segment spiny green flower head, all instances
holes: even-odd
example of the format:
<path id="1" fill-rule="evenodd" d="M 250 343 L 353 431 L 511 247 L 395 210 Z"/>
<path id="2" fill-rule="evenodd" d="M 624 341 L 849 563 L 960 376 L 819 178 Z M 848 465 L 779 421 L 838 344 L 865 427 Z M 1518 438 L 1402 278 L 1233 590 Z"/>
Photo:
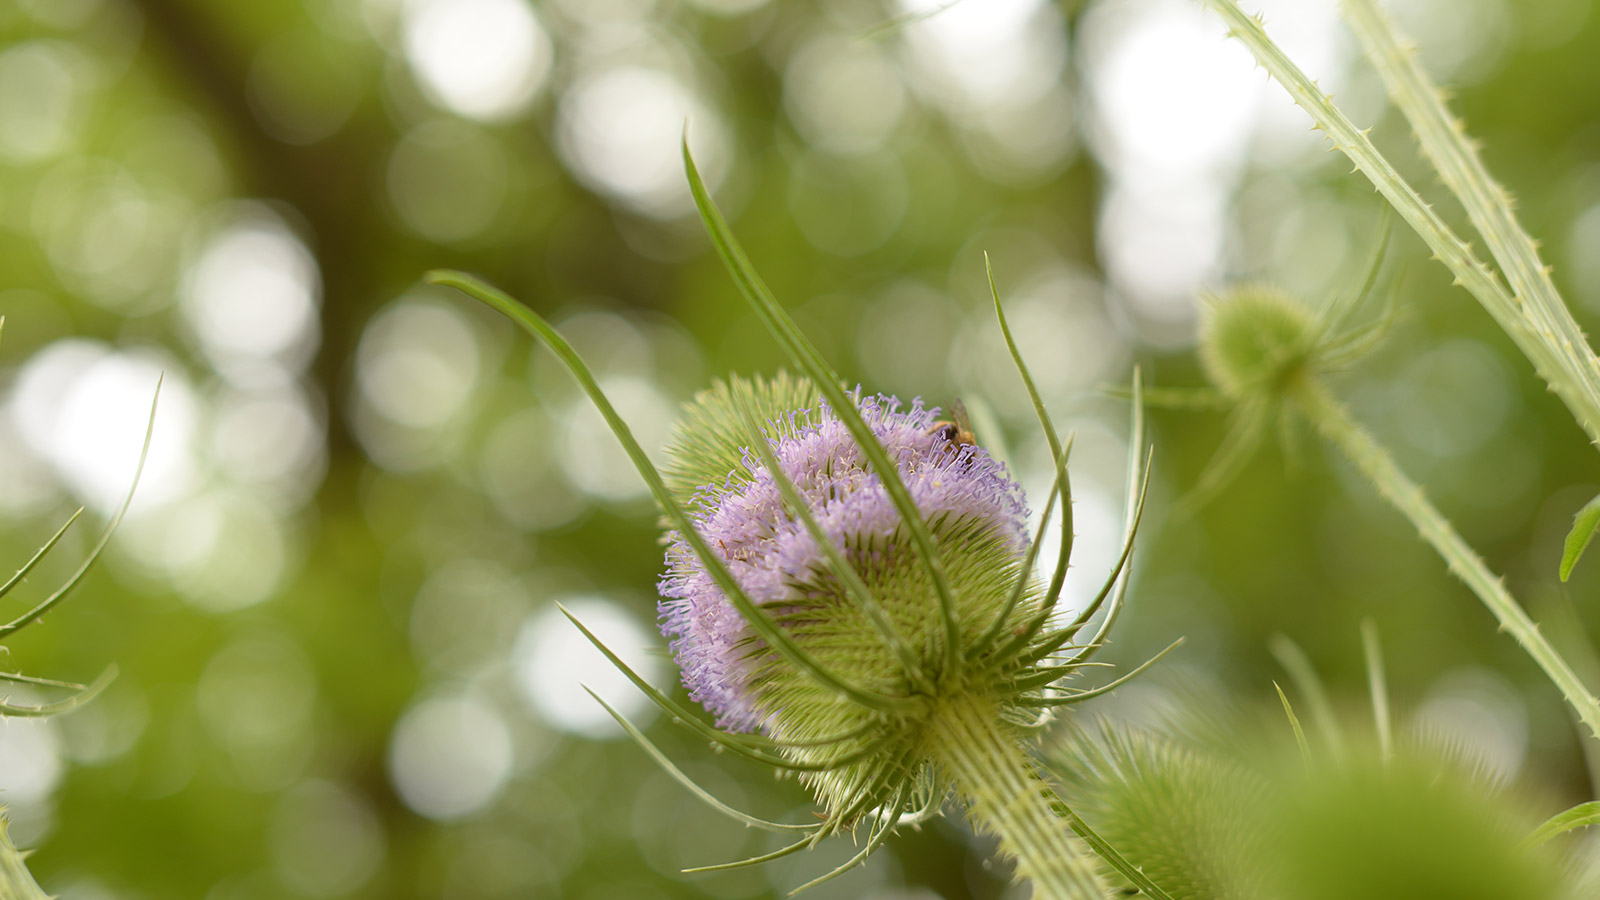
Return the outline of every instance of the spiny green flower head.
<path id="1" fill-rule="evenodd" d="M 1310 310 L 1285 292 L 1266 284 L 1245 284 L 1207 299 L 1201 327 L 1200 359 L 1209 380 L 1230 400 L 1238 401 L 1258 392 L 1274 392 L 1305 371 L 1314 354 L 1317 324 Z"/>
<path id="2" fill-rule="evenodd" d="M 878 804 L 925 768 L 924 729 L 942 701 L 979 694 L 1018 721 L 1037 722 L 1041 711 L 1018 705 L 1039 695 L 1049 652 L 1040 639 L 983 642 L 992 625 L 1010 615 L 1003 637 L 1015 639 L 1043 611 L 1043 593 L 1031 575 L 1024 497 L 1005 467 L 980 446 L 953 439 L 936 409 L 883 396 L 850 395 L 932 530 L 956 603 L 962 658 L 979 657 L 960 672 L 946 672 L 947 649 L 934 586 L 881 479 L 842 422 L 806 381 L 783 377 L 718 385 L 691 403 L 673 448 L 674 490 L 688 492 L 681 473 L 709 475 L 686 499 L 698 531 L 754 603 L 763 609 L 822 667 L 862 690 L 901 701 L 893 711 L 865 706 L 799 669 L 758 638 L 681 533 L 670 533 L 659 613 L 688 690 L 730 732 L 761 732 L 791 761 L 814 767 L 806 776 L 833 814 L 856 812 L 869 797 Z M 829 553 L 786 498 L 784 490 L 735 417 L 734 389 L 752 398 L 773 458 L 821 531 L 886 615 L 891 637 L 873 620 L 831 563 Z M 737 461 L 711 474 L 703 460 Z M 809 406 L 784 408 L 799 398 Z"/>
<path id="3" fill-rule="evenodd" d="M 1358 287 L 1315 310 L 1283 290 L 1268 283 L 1243 283 L 1204 298 L 1199 341 L 1200 361 L 1212 385 L 1231 403 L 1275 406 L 1303 380 L 1334 371 L 1365 355 L 1379 342 L 1392 322 L 1392 308 L 1365 323 L 1351 323 L 1351 318 L 1374 291 L 1385 258 L 1388 239 L 1388 217 L 1380 221 L 1374 247 Z"/>
<path id="4" fill-rule="evenodd" d="M 1181 514 L 1191 513 L 1215 497 L 1238 475 L 1276 420 L 1288 448 L 1293 446 L 1293 411 L 1322 376 L 1334 373 L 1370 352 L 1383 337 L 1392 321 L 1392 306 L 1382 315 L 1357 324 L 1349 321 L 1372 292 L 1382 265 L 1388 234 L 1385 220 L 1361 285 L 1356 290 L 1314 309 L 1276 286 L 1245 282 L 1204 298 L 1199 338 L 1199 359 L 1212 387 L 1195 390 L 1167 390 L 1157 402 L 1176 407 L 1231 408 L 1233 421 L 1228 437 L 1189 494 L 1175 508 Z"/>

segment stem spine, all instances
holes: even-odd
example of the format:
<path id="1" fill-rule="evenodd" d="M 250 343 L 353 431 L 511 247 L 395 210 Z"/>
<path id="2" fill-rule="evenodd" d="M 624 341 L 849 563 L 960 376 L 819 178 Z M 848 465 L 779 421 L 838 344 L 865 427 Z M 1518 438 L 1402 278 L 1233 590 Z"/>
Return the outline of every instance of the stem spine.
<path id="1" fill-rule="evenodd" d="M 1302 378 L 1291 388 L 1290 395 L 1323 436 L 1340 448 L 1391 506 L 1401 512 L 1445 561 L 1449 569 L 1480 598 L 1497 620 L 1502 631 L 1508 632 L 1547 674 L 1592 733 L 1600 738 L 1600 704 L 1508 591 L 1503 582 L 1428 499 L 1422 488 L 1404 474 L 1384 447 L 1350 415 L 1348 409 L 1312 378 Z"/>

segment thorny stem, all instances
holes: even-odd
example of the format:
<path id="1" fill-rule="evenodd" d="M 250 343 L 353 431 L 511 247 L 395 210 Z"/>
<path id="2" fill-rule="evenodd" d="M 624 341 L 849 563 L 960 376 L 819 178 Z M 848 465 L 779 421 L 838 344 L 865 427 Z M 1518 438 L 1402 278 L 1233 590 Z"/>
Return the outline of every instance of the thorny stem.
<path id="1" fill-rule="evenodd" d="M 1419 143 L 1450 191 L 1459 199 L 1515 293 L 1514 300 L 1533 334 L 1566 375 L 1561 381 L 1545 377 L 1567 403 L 1576 418 L 1595 441 L 1600 442 L 1600 363 L 1552 283 L 1549 268 L 1541 261 L 1536 242 L 1523 230 L 1514 213 L 1512 196 L 1490 174 L 1466 134 L 1464 122 L 1449 113 L 1440 90 L 1418 66 L 1414 48 L 1405 42 L 1373 0 L 1344 0 L 1346 18 L 1395 102 L 1415 131 Z"/>
<path id="2" fill-rule="evenodd" d="M 1481 599 L 1498 621 L 1547 674 L 1592 733 L 1600 738 L 1600 704 L 1507 590 L 1501 581 L 1427 498 L 1422 489 L 1401 471 L 1390 455 L 1319 382 L 1306 377 L 1290 389 L 1290 395 L 1323 436 L 1339 447 L 1375 487 L 1381 496 L 1405 516 L 1461 580 Z"/>
<path id="3" fill-rule="evenodd" d="M 53 900 L 40 887 L 24 863 L 28 853 L 16 850 L 7 833 L 7 824 L 0 813 L 0 900 Z"/>
<path id="4" fill-rule="evenodd" d="M 953 698 L 938 711 L 931 726 L 931 754 L 967 801 L 972 824 L 999 836 L 1001 849 L 1017 861 L 1017 879 L 1033 882 L 1035 900 L 1104 900 L 1109 896 L 1094 860 L 1072 830 L 1069 822 L 1052 811 L 1053 793 L 1042 780 L 1017 736 L 1007 732 L 992 702 L 966 695 Z"/>
<path id="5" fill-rule="evenodd" d="M 1452 190 L 1459 194 L 1499 261 L 1506 266 L 1519 293 L 1514 296 L 1496 274 L 1455 234 L 1373 145 L 1365 129 L 1358 129 L 1317 85 L 1268 37 L 1259 19 L 1244 12 L 1235 0 L 1200 0 L 1223 18 L 1231 36 L 1239 39 L 1333 143 L 1376 188 L 1516 344 L 1555 393 L 1562 398 L 1593 442 L 1600 443 L 1600 375 L 1591 374 L 1596 362 L 1564 306 L 1538 283 L 1549 283 L 1526 235 L 1522 235 L 1509 208 L 1509 198 L 1464 146 L 1464 137 L 1435 134 L 1443 117 L 1446 132 L 1456 130 L 1418 71 L 1403 72 L 1373 52 L 1380 72 Z M 1533 259 L 1536 272 L 1529 272 L 1524 258 Z M 1360 28 L 1359 8 L 1351 22 Z M 1419 90 L 1427 97 L 1411 96 Z"/>

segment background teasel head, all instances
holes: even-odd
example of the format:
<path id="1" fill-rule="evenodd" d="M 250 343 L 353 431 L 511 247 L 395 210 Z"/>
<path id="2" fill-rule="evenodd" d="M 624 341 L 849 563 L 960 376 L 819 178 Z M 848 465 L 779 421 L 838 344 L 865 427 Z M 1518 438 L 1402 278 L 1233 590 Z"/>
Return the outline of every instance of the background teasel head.
<path id="1" fill-rule="evenodd" d="M 1296 444 L 1295 415 L 1299 393 L 1325 376 L 1342 370 L 1372 351 L 1386 335 L 1395 318 L 1392 304 L 1374 318 L 1357 322 L 1357 314 L 1373 294 L 1385 259 L 1389 236 L 1389 217 L 1382 215 L 1364 273 L 1357 287 L 1316 309 L 1277 286 L 1266 282 L 1241 283 L 1202 297 L 1198 348 L 1199 362 L 1211 386 L 1197 389 L 1153 389 L 1148 399 L 1154 405 L 1176 408 L 1222 408 L 1230 411 L 1229 433 L 1188 495 L 1175 508 L 1176 514 L 1188 514 L 1207 503 L 1234 480 L 1276 424 L 1284 446 L 1292 448 Z"/>

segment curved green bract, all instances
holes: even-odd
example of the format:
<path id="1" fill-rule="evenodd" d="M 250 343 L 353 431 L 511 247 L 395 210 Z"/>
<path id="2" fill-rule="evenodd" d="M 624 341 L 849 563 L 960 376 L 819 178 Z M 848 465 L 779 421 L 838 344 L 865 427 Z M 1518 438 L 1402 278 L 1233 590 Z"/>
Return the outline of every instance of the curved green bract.
<path id="1" fill-rule="evenodd" d="M 832 409 L 856 441 L 901 516 L 909 536 L 935 590 L 944 636 L 944 659 L 947 670 L 940 677 L 959 677 L 965 659 L 959 642 L 960 630 L 953 591 L 929 526 L 917 508 L 898 471 L 844 389 L 836 373 L 789 316 L 754 269 L 739 242 L 711 198 L 694 163 L 685 134 L 683 156 L 692 195 L 711 240 L 746 300 L 791 359 L 813 380 Z"/>
<path id="2" fill-rule="evenodd" d="M 148 457 L 150 445 L 152 439 L 161 383 L 159 378 L 156 388 L 156 397 L 153 401 L 138 463 L 132 483 L 122 503 L 88 556 L 66 583 L 32 609 L 8 623 L 0 626 L 0 638 L 7 637 L 37 620 L 65 599 L 87 574 L 107 546 L 112 535 L 124 517 L 131 503 Z M 46 545 L 46 550 L 54 544 L 65 530 L 65 526 Z M 24 567 L 25 571 L 39 560 L 40 552 Z M 75 512 L 68 525 L 78 516 Z"/>
<path id="3" fill-rule="evenodd" d="M 1535 829 L 1522 843 L 1523 847 L 1529 849 L 1539 846 L 1560 835 L 1582 827 L 1600 824 L 1600 801 L 1589 801 L 1575 806 L 1553 816 Z"/>
<path id="4" fill-rule="evenodd" d="M 985 266 L 997 320 L 1009 353 L 1024 384 L 1055 463 L 1055 488 L 1063 497 L 1061 540 L 1057 561 L 1047 590 L 1041 604 L 1041 614 L 1047 616 L 1054 608 L 1059 599 L 1070 557 L 1074 537 L 1071 488 L 1067 468 L 1068 447 L 1064 448 L 1041 396 L 1010 330 L 988 255 L 985 253 Z M 1009 602 L 987 632 L 981 637 L 971 652 L 971 656 L 980 656 L 994 644 L 1004 627 L 1015 604 Z M 1021 571 L 1013 598 L 1018 598 L 1031 573 L 1031 561 L 1036 549 L 1030 545 L 1030 564 Z M 1048 511 L 1043 520 L 1048 521 Z"/>
<path id="5" fill-rule="evenodd" d="M 869 691 L 847 683 L 820 665 L 746 595 L 718 556 L 711 550 L 627 426 L 596 381 L 592 373 L 568 342 L 538 314 L 498 289 L 466 273 L 436 269 L 425 274 L 425 281 L 456 289 L 505 315 L 552 351 L 570 371 L 605 420 L 674 527 L 682 533 L 712 577 L 757 635 L 788 661 L 829 688 L 870 709 L 889 711 L 915 709 L 914 701 Z"/>
<path id="6" fill-rule="evenodd" d="M 0 676 L 0 680 L 57 686 L 70 686 L 78 688 L 77 692 L 60 701 L 30 705 L 19 705 L 10 703 L 8 698 L 0 698 L 0 716 L 27 718 L 47 717 L 68 712 L 92 700 L 115 680 L 119 669 L 112 664 L 96 680 L 87 686 L 81 686 L 11 674 Z"/>
<path id="7" fill-rule="evenodd" d="M 814 832 L 816 825 L 798 825 L 772 822 L 747 814 L 728 805 L 717 799 L 679 769 L 625 716 L 615 709 L 585 684 L 584 689 L 666 773 L 711 807 L 735 820 L 756 828 L 775 832 L 796 831 Z"/>
<path id="8" fill-rule="evenodd" d="M 1082 691 L 1063 697 L 1049 697 L 1036 700 L 1019 700 L 1020 705 L 1043 708 L 1067 706 L 1110 693 L 1151 667 L 1185 641 L 1180 637 L 1150 659 L 1114 680 L 1099 687 Z M 1069 669 L 1076 666 L 1064 666 Z"/>
<path id="9" fill-rule="evenodd" d="M 0 587 L 0 598 L 5 597 L 11 590 L 25 579 L 37 565 L 58 543 L 61 539 L 82 514 L 84 510 L 81 506 L 66 521 L 15 574 Z"/>

